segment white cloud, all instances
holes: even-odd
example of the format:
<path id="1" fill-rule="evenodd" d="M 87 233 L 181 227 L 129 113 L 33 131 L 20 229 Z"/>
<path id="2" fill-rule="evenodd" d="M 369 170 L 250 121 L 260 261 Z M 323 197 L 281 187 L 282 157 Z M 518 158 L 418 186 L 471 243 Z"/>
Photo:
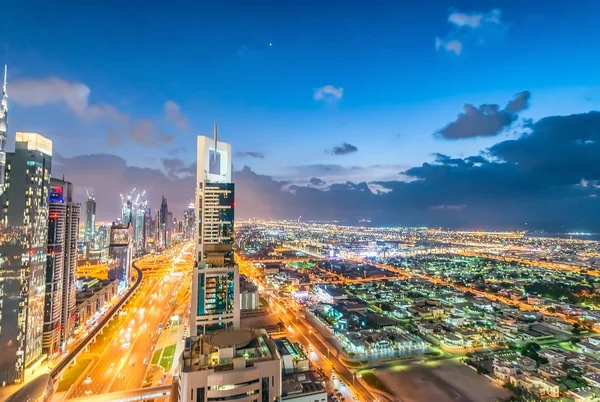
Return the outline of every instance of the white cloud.
<path id="1" fill-rule="evenodd" d="M 128 122 L 129 118 L 126 114 L 122 113 L 112 106 L 107 104 L 99 104 L 89 105 L 89 98 L 91 91 L 89 87 L 81 83 L 68 81 L 55 77 L 43 79 L 25 79 L 16 81 L 10 84 L 10 97 L 17 103 L 26 106 L 42 106 L 52 104 L 63 104 L 78 117 L 84 119 L 109 118 L 124 124 Z"/>
<path id="2" fill-rule="evenodd" d="M 188 133 L 190 132 L 190 129 L 188 121 L 181 111 L 180 106 L 176 103 L 170 100 L 165 102 L 164 109 L 166 117 L 171 121 L 182 131 Z"/>
<path id="3" fill-rule="evenodd" d="M 465 43 L 485 44 L 491 38 L 501 38 L 505 33 L 508 27 L 503 25 L 501 20 L 502 14 L 500 9 L 493 9 L 486 13 L 480 12 L 461 12 L 457 10 L 451 10 L 448 16 L 448 22 L 454 26 L 451 32 L 448 33 L 445 38 L 435 38 L 436 50 L 443 50 L 458 55 L 462 54 Z"/>
<path id="4" fill-rule="evenodd" d="M 436 50 L 439 50 L 441 48 L 449 52 L 454 52 L 456 55 L 460 55 L 462 52 L 462 43 L 458 40 L 453 40 L 445 41 L 437 37 L 435 40 L 436 46 Z"/>
<path id="5" fill-rule="evenodd" d="M 337 88 L 331 85 L 327 85 L 320 88 L 315 89 L 313 95 L 315 101 L 326 100 L 339 100 L 342 98 L 344 89 L 341 87 Z"/>
<path id="6" fill-rule="evenodd" d="M 486 14 L 479 12 L 466 13 L 457 11 L 454 11 L 449 14 L 448 21 L 453 24 L 459 27 L 463 27 L 464 26 L 472 28 L 476 28 L 480 27 L 483 23 L 501 24 L 501 11 L 498 9 L 494 9 Z"/>

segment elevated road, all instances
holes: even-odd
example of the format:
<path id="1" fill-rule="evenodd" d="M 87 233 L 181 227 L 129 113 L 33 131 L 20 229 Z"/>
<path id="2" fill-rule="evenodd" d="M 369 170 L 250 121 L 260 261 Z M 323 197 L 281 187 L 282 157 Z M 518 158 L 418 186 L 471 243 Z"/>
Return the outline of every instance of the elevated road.
<path id="1" fill-rule="evenodd" d="M 60 380 L 62 374 L 80 353 L 85 350 L 90 343 L 94 341 L 96 337 L 114 317 L 137 290 L 142 281 L 143 274 L 141 270 L 137 267 L 135 261 L 132 265 L 136 272 L 137 276 L 135 283 L 128 289 L 126 293 L 91 332 L 86 336 L 82 342 L 78 345 L 62 360 L 50 371 L 50 375 L 53 381 L 56 383 Z"/>

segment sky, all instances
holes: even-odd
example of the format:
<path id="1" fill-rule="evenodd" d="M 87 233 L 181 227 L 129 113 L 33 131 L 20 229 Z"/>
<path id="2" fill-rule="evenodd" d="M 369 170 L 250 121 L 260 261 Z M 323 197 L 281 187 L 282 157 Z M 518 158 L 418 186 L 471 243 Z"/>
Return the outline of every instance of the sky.
<path id="1" fill-rule="evenodd" d="M 192 200 L 195 186 L 195 136 L 212 134 L 213 122 L 219 123 L 219 139 L 233 144 L 238 217 L 334 220 L 352 224 L 364 218 L 378 225 L 410 225 L 478 229 L 540 229 L 574 231 L 600 231 L 598 212 L 600 131 L 600 60 L 595 43 L 600 36 L 600 4 L 594 1 L 499 2 L 467 1 L 353 1 L 279 0 L 190 2 L 46 1 L 25 0 L 4 5 L 0 36 L 0 62 L 8 64 L 9 138 L 17 131 L 36 131 L 54 140 L 53 173 L 75 183 L 78 200 L 85 201 L 85 188 L 95 191 L 99 219 L 113 221 L 119 213 L 119 195 L 134 187 L 146 190 L 152 207 L 158 209 L 163 194 L 177 217 Z"/>

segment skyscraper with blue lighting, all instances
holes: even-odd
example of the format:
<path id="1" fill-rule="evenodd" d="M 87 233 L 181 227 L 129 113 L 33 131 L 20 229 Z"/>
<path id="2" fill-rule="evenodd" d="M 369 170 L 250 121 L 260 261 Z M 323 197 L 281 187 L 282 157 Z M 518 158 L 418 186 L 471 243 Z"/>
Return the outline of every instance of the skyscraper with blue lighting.
<path id="1" fill-rule="evenodd" d="M 234 263 L 233 249 L 234 201 L 234 185 L 231 181 L 232 166 L 231 159 L 231 145 L 217 140 L 217 130 L 215 125 L 214 140 L 200 135 L 197 140 L 197 169 L 196 210 L 196 253 L 193 277 L 190 331 L 192 335 L 200 335 L 220 330 L 239 328 L 240 322 L 239 289 L 239 269 Z"/>

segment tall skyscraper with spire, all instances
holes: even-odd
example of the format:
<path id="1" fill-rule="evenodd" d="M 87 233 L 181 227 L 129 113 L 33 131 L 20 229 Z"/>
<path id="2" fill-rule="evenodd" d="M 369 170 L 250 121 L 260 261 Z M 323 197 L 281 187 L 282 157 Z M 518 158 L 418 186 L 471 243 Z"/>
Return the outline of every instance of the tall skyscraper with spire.
<path id="1" fill-rule="evenodd" d="M 191 335 L 201 335 L 219 330 L 239 328 L 240 320 L 239 293 L 239 269 L 234 263 L 233 251 L 234 197 L 234 185 L 231 181 L 232 173 L 231 145 L 217 140 L 217 128 L 215 123 L 214 130 L 214 139 L 202 136 L 198 136 L 197 143 L 196 234 L 196 253 L 193 277 L 190 329 Z"/>
<path id="2" fill-rule="evenodd" d="M 1 196 L 4 190 L 5 178 L 5 172 L 6 158 L 5 149 L 7 140 L 8 130 L 8 106 L 7 83 L 7 67 L 5 64 L 4 69 L 4 77 L 2 91 L 2 97 L 0 101 L 0 194 Z"/>

